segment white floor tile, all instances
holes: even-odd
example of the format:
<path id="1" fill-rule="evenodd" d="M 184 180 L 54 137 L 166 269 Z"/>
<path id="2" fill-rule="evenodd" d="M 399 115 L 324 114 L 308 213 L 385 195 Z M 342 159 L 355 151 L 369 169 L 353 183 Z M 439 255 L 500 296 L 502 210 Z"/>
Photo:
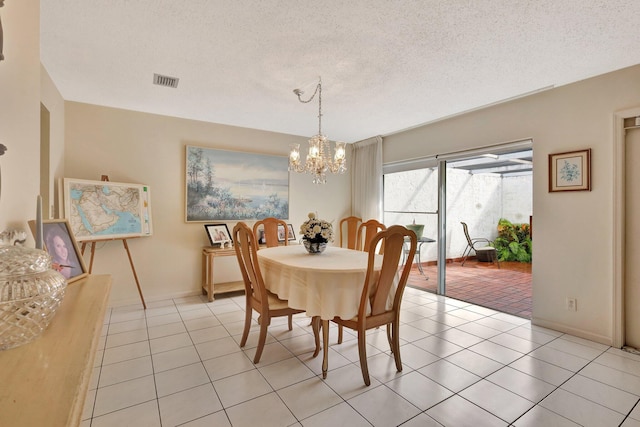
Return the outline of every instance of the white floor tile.
<path id="1" fill-rule="evenodd" d="M 412 371 L 385 384 L 406 400 L 423 411 L 439 403 L 449 397 L 454 393 L 441 385 L 433 381 L 416 371 Z"/>
<path id="2" fill-rule="evenodd" d="M 344 402 L 302 420 L 302 426 L 307 427 L 345 426 L 354 427 L 369 427 L 372 425 L 348 404 Z"/>
<path id="3" fill-rule="evenodd" d="M 535 358 L 568 370 L 573 372 L 577 372 L 589 363 L 589 360 L 560 351 L 545 345 L 529 353 L 529 355 Z"/>
<path id="4" fill-rule="evenodd" d="M 250 371 L 245 372 L 213 382 L 216 391 L 225 409 L 226 408 L 272 392 L 272 388 L 258 371 L 255 369 Z"/>
<path id="5" fill-rule="evenodd" d="M 93 427 L 110 427 L 114 426 L 123 427 L 160 427 L 161 425 L 158 404 L 156 400 L 133 406 L 98 417 L 93 418 L 91 425 Z"/>
<path id="6" fill-rule="evenodd" d="M 445 360 L 441 360 L 418 370 L 422 374 L 428 378 L 442 385 L 448 389 L 456 393 L 466 388 L 480 380 L 482 378 L 456 365 Z"/>
<path id="7" fill-rule="evenodd" d="M 496 371 L 504 366 L 503 364 L 469 350 L 463 350 L 444 359 L 464 369 L 481 377 L 484 377 Z"/>
<path id="8" fill-rule="evenodd" d="M 427 351 L 412 344 L 400 345 L 400 355 L 403 366 L 413 369 L 418 369 L 435 362 L 441 358 Z"/>
<path id="9" fill-rule="evenodd" d="M 328 378 L 321 379 L 322 355 L 311 357 L 316 345 L 306 315 L 294 315 L 294 329 L 289 332 L 286 318 L 273 318 L 260 364 L 252 364 L 258 337 L 257 313 L 252 313 L 251 330 L 245 348 L 238 347 L 244 327 L 244 295 L 224 295 L 209 303 L 201 294 L 149 303 L 146 312 L 139 303 L 107 310 L 82 417 L 82 427 L 110 425 L 157 426 L 179 425 L 192 427 L 261 425 L 312 426 L 328 425 L 479 426 L 535 426 L 616 425 L 640 427 L 640 356 L 534 325 L 524 319 L 419 290 L 407 289 L 402 309 L 400 334 L 403 371 L 398 373 L 388 345 L 385 327 L 367 332 L 367 352 L 371 386 L 363 385 L 355 332 L 345 329 L 344 343 L 337 345 L 337 326 L 331 323 Z"/>
<path id="10" fill-rule="evenodd" d="M 600 426 L 605 427 L 618 425 L 624 420 L 625 416 L 612 410 L 588 400 L 574 394 L 561 389 L 557 389 L 540 403 L 540 406 L 557 413 L 576 422 L 581 425 L 588 426 Z"/>
<path id="11" fill-rule="evenodd" d="M 546 409 L 540 406 L 536 406 L 526 413 L 513 424 L 516 427 L 540 427 L 544 426 L 563 427 L 578 427 L 579 425 L 560 415 Z"/>
<path id="12" fill-rule="evenodd" d="M 513 422 L 528 410 L 534 406 L 534 403 L 522 397 L 486 380 L 481 380 L 459 393 L 459 395 L 496 416 L 509 423 Z"/>
<path id="13" fill-rule="evenodd" d="M 155 373 L 158 373 L 172 369 L 192 364 L 200 361 L 199 356 L 194 346 L 190 346 L 186 347 L 183 347 L 155 354 L 152 356 L 153 368 Z"/>
<path id="14" fill-rule="evenodd" d="M 537 403 L 543 399 L 553 391 L 556 387 L 548 383 L 517 370 L 507 366 L 488 376 L 487 380 L 523 397 L 528 400 Z"/>
<path id="15" fill-rule="evenodd" d="M 455 395 L 432 408 L 426 411 L 426 414 L 431 417 L 444 426 L 467 427 L 507 427 L 507 423 L 479 407 L 457 395 Z"/>
<path id="16" fill-rule="evenodd" d="M 479 343 L 483 341 L 484 339 L 475 335 L 468 333 L 456 328 L 452 328 L 434 335 L 440 338 L 450 342 L 462 347 L 468 347 Z"/>
<path id="17" fill-rule="evenodd" d="M 138 358 L 112 364 L 102 367 L 100 375 L 98 387 L 103 387 L 153 374 L 153 370 L 150 356 L 147 356 Z"/>
<path id="18" fill-rule="evenodd" d="M 155 374 L 155 380 L 158 397 L 162 397 L 208 383 L 210 382 L 202 363 L 198 362 L 193 364 L 173 369 Z"/>
<path id="19" fill-rule="evenodd" d="M 315 377 L 308 380 L 298 383 L 277 391 L 277 393 L 298 420 L 302 420 L 325 410 L 344 401 L 337 393 L 329 388 L 321 379 Z"/>
<path id="20" fill-rule="evenodd" d="M 255 426 L 274 427 L 289 426 L 297 421 L 289 409 L 284 404 L 276 393 L 270 393 L 263 396 L 253 399 L 230 408 L 226 411 L 233 426 L 243 426 L 250 427 Z"/>
<path id="21" fill-rule="evenodd" d="M 349 400 L 348 403 L 359 413 L 375 426 L 397 426 L 414 417 L 422 411 L 407 401 L 386 386 L 382 385 L 365 392 Z"/>
<path id="22" fill-rule="evenodd" d="M 224 378 L 226 378 L 239 373 L 256 369 L 250 358 L 244 353 L 240 352 L 209 359 L 203 362 L 203 364 L 212 382 Z"/>
<path id="23" fill-rule="evenodd" d="M 167 396 L 160 398 L 158 401 L 162 426 L 176 426 L 187 422 L 192 421 L 217 412 L 221 410 L 222 406 L 217 396 L 211 383 L 209 383 Z"/>
<path id="24" fill-rule="evenodd" d="M 632 394 L 583 376 L 581 375 L 575 375 L 560 387 L 565 390 L 625 415 L 629 413 L 630 411 L 638 401 L 638 397 Z"/>
<path id="25" fill-rule="evenodd" d="M 294 357 L 260 367 L 258 369 L 274 390 L 278 390 L 296 383 L 315 377 L 315 374 L 303 363 L 298 359 Z"/>
<path id="26" fill-rule="evenodd" d="M 188 333 L 179 333 L 181 334 L 172 335 L 154 339 L 150 340 L 151 351 L 153 355 L 154 354 L 179 348 L 194 345 Z"/>
<path id="27" fill-rule="evenodd" d="M 443 358 L 451 355 L 460 351 L 464 348 L 460 346 L 443 339 L 436 336 L 432 336 L 413 342 L 414 345 L 427 351 L 439 357 Z"/>
<path id="28" fill-rule="evenodd" d="M 570 371 L 559 367 L 527 355 L 526 355 L 510 364 L 509 366 L 522 372 L 556 386 L 559 386 L 574 374 Z"/>
<path id="29" fill-rule="evenodd" d="M 97 393 L 94 410 L 94 417 L 100 416 L 115 411 L 156 399 L 156 393 L 154 380 L 154 376 L 148 376 L 97 389 Z"/>

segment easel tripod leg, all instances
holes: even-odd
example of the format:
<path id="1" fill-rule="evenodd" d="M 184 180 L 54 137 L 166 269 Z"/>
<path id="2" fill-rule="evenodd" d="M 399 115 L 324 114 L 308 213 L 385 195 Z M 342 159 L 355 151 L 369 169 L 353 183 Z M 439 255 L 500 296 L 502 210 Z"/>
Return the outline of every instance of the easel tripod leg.
<path id="1" fill-rule="evenodd" d="M 127 253 L 131 267 L 137 287 L 144 309 L 147 309 L 146 305 L 142 292 L 137 275 L 131 255 L 129 249 L 126 239 L 122 239 L 123 243 Z"/>

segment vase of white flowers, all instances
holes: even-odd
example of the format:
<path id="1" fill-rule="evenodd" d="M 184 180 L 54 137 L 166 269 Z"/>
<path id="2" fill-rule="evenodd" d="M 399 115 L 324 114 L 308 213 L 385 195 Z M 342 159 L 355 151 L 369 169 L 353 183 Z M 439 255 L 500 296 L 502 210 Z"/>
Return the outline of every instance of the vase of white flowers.
<path id="1" fill-rule="evenodd" d="M 307 251 L 311 254 L 318 254 L 323 252 L 326 248 L 328 242 L 333 241 L 333 232 L 332 225 L 330 222 L 316 218 L 315 213 L 309 213 L 308 215 L 309 219 L 302 224 L 300 230 L 302 237 L 303 243 Z"/>

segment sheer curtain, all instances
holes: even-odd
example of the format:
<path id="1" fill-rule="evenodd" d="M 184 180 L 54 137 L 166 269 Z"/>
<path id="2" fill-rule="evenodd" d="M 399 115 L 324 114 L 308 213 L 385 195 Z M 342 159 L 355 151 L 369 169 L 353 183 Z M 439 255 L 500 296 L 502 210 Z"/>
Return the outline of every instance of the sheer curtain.
<path id="1" fill-rule="evenodd" d="M 376 136 L 376 137 L 353 144 L 351 166 L 352 186 L 352 215 L 360 217 L 365 221 L 372 219 L 376 219 L 382 222 L 382 191 L 383 187 L 382 162 L 382 136 Z"/>

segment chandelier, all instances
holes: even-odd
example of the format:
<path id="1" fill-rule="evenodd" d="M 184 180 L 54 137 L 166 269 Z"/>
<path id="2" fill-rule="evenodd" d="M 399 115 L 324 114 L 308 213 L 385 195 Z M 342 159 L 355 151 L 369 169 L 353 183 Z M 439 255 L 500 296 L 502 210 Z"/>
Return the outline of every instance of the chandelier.
<path id="1" fill-rule="evenodd" d="M 314 92 L 309 99 L 304 100 L 300 97 L 305 93 L 298 88 L 293 91 L 297 96 L 299 101 L 303 103 L 308 103 L 313 100 L 317 93 L 318 97 L 319 112 L 318 115 L 318 134 L 313 136 L 308 142 L 309 145 L 307 157 L 304 163 L 301 162 L 300 153 L 300 144 L 292 144 L 289 155 L 289 171 L 313 174 L 313 184 L 326 184 L 326 173 L 329 172 L 336 174 L 346 172 L 346 154 L 344 142 L 335 142 L 334 155 L 331 159 L 331 150 L 330 143 L 322 133 L 321 127 L 322 115 L 322 105 L 321 101 L 322 91 L 321 77 L 316 87 Z"/>

